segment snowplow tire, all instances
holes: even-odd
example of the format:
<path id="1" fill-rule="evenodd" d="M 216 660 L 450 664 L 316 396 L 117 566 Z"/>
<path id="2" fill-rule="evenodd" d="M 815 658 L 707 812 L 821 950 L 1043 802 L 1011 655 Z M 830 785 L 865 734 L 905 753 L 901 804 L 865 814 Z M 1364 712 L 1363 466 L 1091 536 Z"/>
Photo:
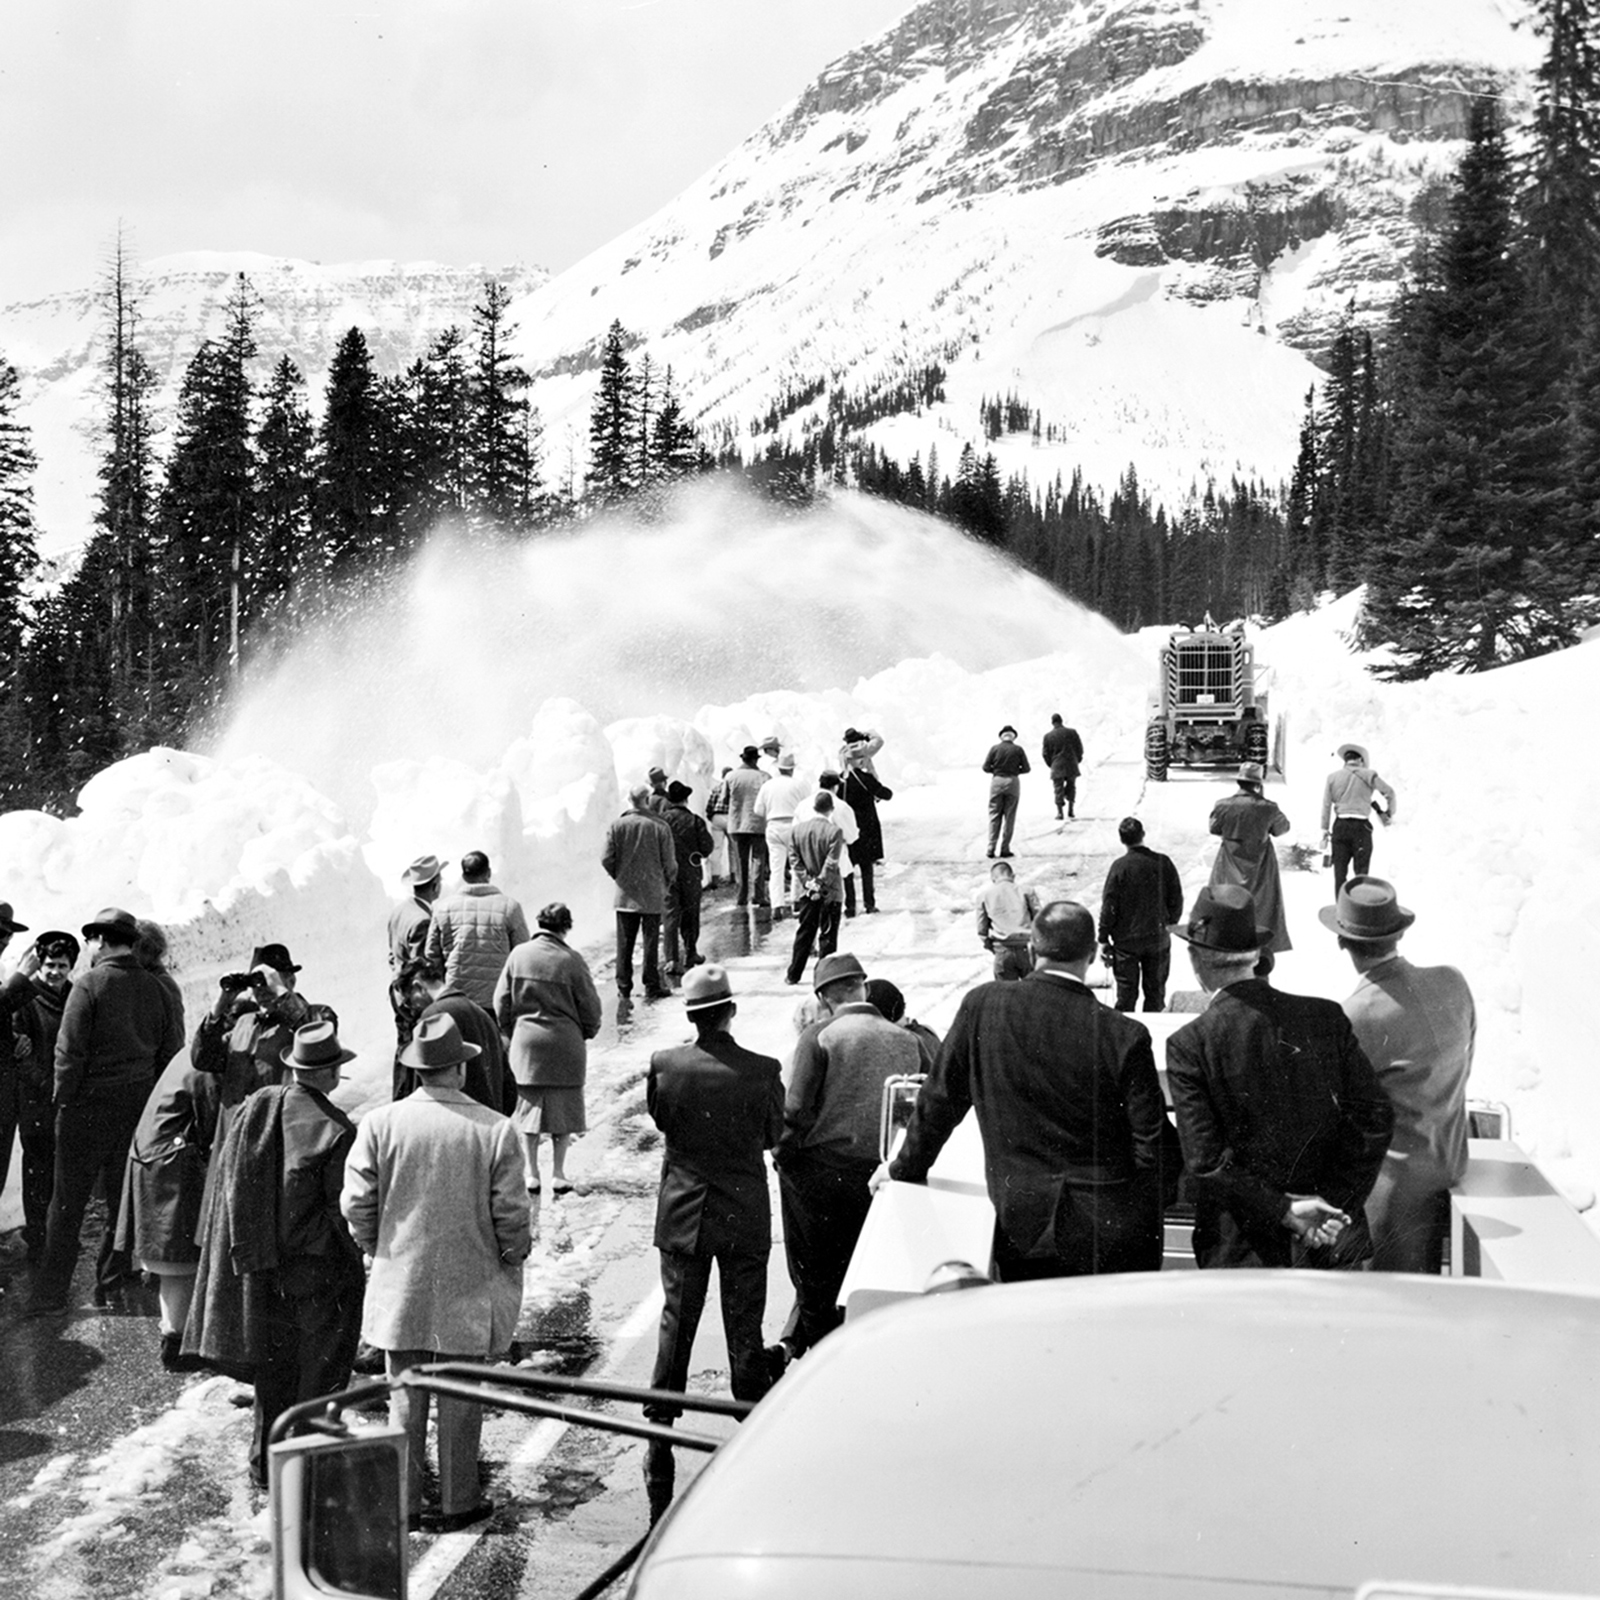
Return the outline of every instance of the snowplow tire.
<path id="1" fill-rule="evenodd" d="M 1269 764 L 1270 754 L 1269 730 L 1264 722 L 1254 721 L 1245 724 L 1243 760 L 1260 764 L 1264 768 Z"/>
<path id="2" fill-rule="evenodd" d="M 1147 727 L 1145 739 L 1145 752 L 1147 781 L 1167 782 L 1169 762 L 1169 751 L 1167 731 L 1163 723 L 1153 723 Z"/>

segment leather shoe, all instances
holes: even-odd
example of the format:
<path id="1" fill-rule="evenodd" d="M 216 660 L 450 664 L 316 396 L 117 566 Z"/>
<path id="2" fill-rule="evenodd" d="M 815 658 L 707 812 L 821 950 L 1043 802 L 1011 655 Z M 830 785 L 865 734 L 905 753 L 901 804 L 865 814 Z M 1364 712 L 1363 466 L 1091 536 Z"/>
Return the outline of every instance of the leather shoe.
<path id="1" fill-rule="evenodd" d="M 446 1533 L 459 1531 L 488 1519 L 496 1509 L 494 1501 L 486 1499 L 472 1507 L 453 1512 L 423 1513 L 422 1524 L 429 1532 Z"/>

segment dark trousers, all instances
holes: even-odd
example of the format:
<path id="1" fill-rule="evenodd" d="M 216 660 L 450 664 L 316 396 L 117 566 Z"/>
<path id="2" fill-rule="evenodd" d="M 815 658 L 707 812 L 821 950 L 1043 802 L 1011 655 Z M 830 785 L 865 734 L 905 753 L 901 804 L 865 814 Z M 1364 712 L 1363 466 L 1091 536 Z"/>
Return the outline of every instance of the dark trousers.
<path id="1" fill-rule="evenodd" d="M 787 975 L 789 983 L 798 983 L 811 956 L 814 943 L 819 956 L 831 955 L 837 946 L 842 902 L 829 899 L 805 898 L 796 907 L 797 924 Z"/>
<path id="2" fill-rule="evenodd" d="M 1052 774 L 1055 806 L 1058 818 L 1062 815 L 1064 807 L 1069 814 L 1074 809 L 1077 775 L 1058 777 Z"/>
<path id="3" fill-rule="evenodd" d="M 989 821 L 988 854 L 992 856 L 998 852 L 1009 853 L 1015 825 L 1020 795 L 1020 783 L 1012 779 L 1005 786 L 992 788 L 989 800 Z"/>
<path id="4" fill-rule="evenodd" d="M 16 1065 L 8 1059 L 0 1063 L 0 1193 L 4 1190 L 8 1177 L 19 1117 L 20 1101 Z"/>
<path id="5" fill-rule="evenodd" d="M 768 1251 L 716 1251 L 702 1254 L 661 1249 L 660 1270 L 665 1299 L 651 1387 L 682 1393 L 686 1388 L 693 1345 L 708 1294 L 712 1265 L 717 1266 L 724 1331 L 729 1355 L 732 1393 L 736 1399 L 758 1401 L 767 1390 L 770 1380 L 764 1351 L 762 1327 L 766 1301 Z M 644 1414 L 653 1421 L 670 1422 L 682 1413 L 679 1407 L 647 1404 Z"/>
<path id="6" fill-rule="evenodd" d="M 256 1325 L 257 1361 L 254 1379 L 255 1396 L 249 1462 L 253 1478 L 264 1485 L 267 1479 L 267 1441 L 273 1424 L 282 1412 L 299 1403 L 345 1388 L 348 1384 L 359 1340 L 363 1287 L 360 1277 L 352 1275 L 347 1263 L 338 1268 L 306 1275 L 324 1278 L 320 1286 L 302 1293 L 285 1294 L 276 1285 L 263 1291 Z"/>
<path id="7" fill-rule="evenodd" d="M 997 1228 L 995 1238 L 996 1265 L 1001 1282 L 1160 1269 L 1163 1244 L 1162 1215 L 1154 1179 L 1138 1178 L 1123 1182 L 1090 1186 L 1064 1185 L 1054 1216 L 1048 1254 L 1021 1256 Z"/>
<path id="8" fill-rule="evenodd" d="M 864 910 L 869 913 L 875 911 L 874 864 L 870 859 L 857 860 L 852 856 L 852 864 L 860 879 L 861 904 Z M 846 879 L 847 906 L 853 913 L 855 893 L 853 882 Z"/>
<path id="9" fill-rule="evenodd" d="M 788 1271 L 797 1296 L 790 1341 L 798 1354 L 811 1347 L 840 1324 L 843 1316 L 837 1304 L 840 1287 L 872 1201 L 868 1183 L 874 1168 L 872 1163 L 828 1164 L 801 1150 L 787 1155 L 780 1173 L 780 1194 Z"/>
<path id="10" fill-rule="evenodd" d="M 1028 976 L 1033 969 L 1032 949 L 1028 942 L 1013 944 L 998 940 L 992 944 L 993 964 L 993 976 L 996 981 L 1019 981 Z"/>
<path id="11" fill-rule="evenodd" d="M 663 992 L 659 963 L 660 914 L 618 910 L 616 914 L 617 939 L 616 977 L 619 994 L 629 996 L 633 987 L 633 955 L 636 940 L 643 934 L 642 975 L 646 995 L 657 995 Z"/>
<path id="12" fill-rule="evenodd" d="M 662 928 L 662 938 L 666 964 L 669 970 L 683 970 L 699 964 L 698 942 L 700 930 L 702 890 L 698 867 L 693 867 L 693 878 L 686 883 L 683 874 L 670 892 Z"/>
<path id="13" fill-rule="evenodd" d="M 61 1106 L 57 1111 L 55 1135 L 55 1166 L 44 1251 L 33 1290 L 35 1300 L 48 1305 L 66 1300 L 78 1255 L 82 1221 L 97 1179 L 103 1184 L 107 1220 L 97 1259 L 96 1280 L 101 1287 L 112 1287 L 130 1267 L 126 1258 L 113 1245 L 128 1150 L 152 1084 L 148 1081 L 102 1087 Z"/>
<path id="14" fill-rule="evenodd" d="M 397 978 L 390 982 L 388 993 L 396 1028 L 397 1046 L 392 1068 L 392 1100 L 398 1100 L 410 1094 L 415 1087 L 415 1078 L 410 1068 L 402 1065 L 399 1060 L 399 1054 L 412 1040 L 418 1019 Z"/>
<path id="15" fill-rule="evenodd" d="M 1331 831 L 1331 851 L 1336 897 L 1353 869 L 1354 875 L 1365 875 L 1369 870 L 1373 845 L 1373 831 L 1371 822 L 1360 818 L 1339 817 L 1334 820 Z"/>
<path id="16" fill-rule="evenodd" d="M 47 1121 L 32 1131 L 24 1132 L 21 1137 L 22 1198 L 24 1213 L 24 1241 L 30 1258 L 38 1256 L 46 1243 L 48 1214 L 54 1187 L 55 1159 L 55 1132 L 52 1124 Z"/>
<path id="17" fill-rule="evenodd" d="M 1157 950 L 1131 951 L 1116 946 L 1112 955 L 1112 969 L 1116 984 L 1115 1009 L 1122 1012 L 1133 1012 L 1142 983 L 1144 997 L 1144 1012 L 1159 1012 L 1164 1009 L 1165 991 L 1170 972 L 1171 954 L 1169 946 Z"/>
<path id="18" fill-rule="evenodd" d="M 765 835 L 761 833 L 734 833 L 729 836 L 734 852 L 736 891 L 736 905 L 770 905 L 769 881 L 770 867 Z"/>

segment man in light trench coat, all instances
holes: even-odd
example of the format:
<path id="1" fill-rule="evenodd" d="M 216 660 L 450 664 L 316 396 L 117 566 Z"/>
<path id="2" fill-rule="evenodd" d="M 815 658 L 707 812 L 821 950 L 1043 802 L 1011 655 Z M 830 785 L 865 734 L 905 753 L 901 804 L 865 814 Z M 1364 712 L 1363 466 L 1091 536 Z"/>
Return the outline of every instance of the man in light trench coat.
<path id="1" fill-rule="evenodd" d="M 522 1265 L 532 1248 L 522 1143 L 509 1119 L 471 1099 L 462 1088 L 466 1065 L 479 1051 L 463 1040 L 452 1017 L 441 1013 L 423 1018 L 399 1060 L 418 1074 L 418 1089 L 408 1098 L 371 1110 L 360 1124 L 346 1168 L 341 1207 L 356 1241 L 372 1261 L 362 1325 L 363 1339 L 384 1352 L 391 1378 L 412 1366 L 448 1360 L 483 1360 L 509 1349 L 521 1307 Z M 440 1508 L 426 1517 L 420 1507 L 429 1397 L 400 1389 L 391 1399 L 391 1420 L 410 1434 L 408 1508 L 413 1525 L 451 1532 L 487 1518 L 495 1507 L 482 1496 L 478 1473 L 482 1408 L 467 1401 L 438 1398 Z"/>

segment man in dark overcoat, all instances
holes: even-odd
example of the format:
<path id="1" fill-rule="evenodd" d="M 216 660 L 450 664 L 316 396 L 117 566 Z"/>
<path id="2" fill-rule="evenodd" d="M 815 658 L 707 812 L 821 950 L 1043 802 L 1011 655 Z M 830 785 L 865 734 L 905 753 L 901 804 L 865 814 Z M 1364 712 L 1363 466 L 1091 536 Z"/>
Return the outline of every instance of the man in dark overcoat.
<path id="1" fill-rule="evenodd" d="M 246 1100 L 227 1131 L 216 1157 L 215 1202 L 204 1218 L 200 1268 L 183 1348 L 204 1364 L 253 1383 L 256 1392 L 248 1463 L 253 1482 L 266 1487 L 268 1438 L 278 1415 L 297 1403 L 340 1390 L 348 1383 L 359 1340 L 364 1289 L 363 1259 L 339 1208 L 345 1163 L 355 1139 L 355 1125 L 329 1098 L 353 1052 L 341 1048 L 334 1023 L 315 1019 L 297 1030 L 281 1059 L 290 1081 L 261 1089 Z"/>
<path id="2" fill-rule="evenodd" d="M 1170 927 L 1182 918 L 1183 898 L 1180 878 L 1172 859 L 1144 846 L 1145 828 L 1136 817 L 1125 817 L 1118 826 L 1125 853 L 1111 864 L 1104 884 L 1099 919 L 1099 936 L 1105 963 L 1116 979 L 1116 1010 L 1134 1011 L 1142 982 L 1145 1012 L 1163 1011 L 1170 968 Z"/>
<path id="3" fill-rule="evenodd" d="M 703 879 L 701 865 L 712 854 L 714 843 L 707 821 L 689 808 L 687 803 L 693 792 L 691 786 L 675 780 L 666 786 L 664 803 L 658 812 L 673 834 L 678 873 L 669 893 L 662 929 L 665 971 L 674 978 L 700 963 L 699 941 Z"/>
<path id="4" fill-rule="evenodd" d="M 1175 1190 L 1179 1166 L 1176 1140 L 1166 1114 L 1147 1029 L 1101 1004 L 1083 981 L 1095 948 L 1095 921 L 1084 906 L 1065 900 L 1045 905 L 1033 925 L 1034 970 L 1022 982 L 986 982 L 964 996 L 934 1067 L 920 1091 L 902 1149 L 873 1179 L 922 1182 L 956 1124 L 973 1108 L 983 1137 L 987 1186 L 996 1211 L 995 1266 L 1003 1281 L 1160 1268 L 1163 1209 Z"/>
<path id="5" fill-rule="evenodd" d="M 693 1343 L 706 1298 L 713 1264 L 717 1266 L 733 1393 L 738 1399 L 758 1400 L 770 1386 L 769 1362 L 761 1339 L 772 1228 L 764 1152 L 775 1145 L 783 1129 L 783 1091 L 778 1060 L 739 1047 L 729 1031 L 737 1010 L 726 970 L 715 963 L 693 968 L 684 981 L 685 1007 L 696 1029 L 696 1041 L 652 1055 L 647 1082 L 647 1105 L 665 1141 L 654 1237 L 665 1295 L 652 1388 L 681 1393 L 686 1386 Z M 652 1446 L 645 1472 L 653 1515 L 659 1515 L 671 1498 L 673 1479 L 672 1449 Z M 681 1410 L 665 1402 L 644 1407 L 650 1419 L 671 1424 Z"/>
<path id="6" fill-rule="evenodd" d="M 1055 712 L 1051 719 L 1051 726 L 1044 736 L 1042 744 L 1042 759 L 1051 776 L 1057 821 L 1075 817 L 1076 784 L 1084 753 L 1081 738 L 1075 729 L 1065 725 L 1060 714 Z"/>
<path id="7" fill-rule="evenodd" d="M 1167 1040 L 1168 1080 L 1187 1169 L 1196 1187 L 1195 1254 L 1200 1267 L 1352 1267 L 1372 1254 L 1363 1207 L 1384 1160 L 1394 1121 L 1394 1111 L 1342 1008 L 1332 1001 L 1281 993 L 1254 972 L 1271 935 L 1247 890 L 1225 884 L 1201 890 L 1187 925 L 1171 931 L 1189 944 L 1195 974 L 1213 999 L 1206 1010 Z"/>

